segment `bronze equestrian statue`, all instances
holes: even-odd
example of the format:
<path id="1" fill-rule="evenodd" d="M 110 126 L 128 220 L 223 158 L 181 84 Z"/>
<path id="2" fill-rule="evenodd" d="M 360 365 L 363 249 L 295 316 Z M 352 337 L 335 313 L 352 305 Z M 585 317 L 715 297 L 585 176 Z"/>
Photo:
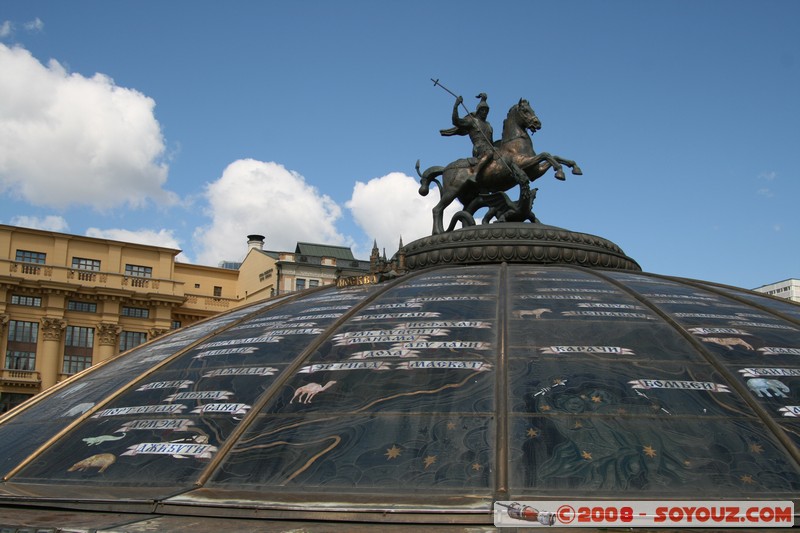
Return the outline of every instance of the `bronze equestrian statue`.
<path id="1" fill-rule="evenodd" d="M 473 143 L 473 157 L 456 160 L 445 167 L 433 166 L 420 173 L 419 160 L 416 167 L 421 183 L 419 193 L 424 196 L 428 194 L 430 183 L 435 183 L 440 189 L 441 199 L 433 209 L 433 234 L 444 233 L 443 211 L 457 198 L 464 207 L 453 219 L 447 230 L 452 230 L 459 221 L 464 225 L 475 225 L 473 216 L 477 210 L 486 207 L 490 209 L 483 221 L 488 222 L 493 216 L 498 221 L 524 221 L 539 222 L 531 210 L 534 195 L 530 190 L 530 182 L 536 180 L 551 168 L 555 169 L 555 178 L 565 180 L 562 165 L 569 167 L 575 176 L 583 173 L 574 161 L 544 152 L 538 154 L 534 151 L 531 137 L 528 132 L 534 133 L 541 128 L 541 123 L 527 100 L 522 99 L 510 109 L 504 122 L 502 136 L 499 141 L 492 141 L 492 127 L 486 120 L 489 110 L 486 94 L 482 92 L 476 111 L 462 118 L 458 116 L 458 106 L 463 104 L 463 98 L 457 96 L 453 111 L 453 128 L 441 131 L 442 136 L 468 135 Z M 520 200 L 515 204 L 504 193 L 516 185 L 520 185 Z M 441 184 L 437 179 L 441 175 Z"/>

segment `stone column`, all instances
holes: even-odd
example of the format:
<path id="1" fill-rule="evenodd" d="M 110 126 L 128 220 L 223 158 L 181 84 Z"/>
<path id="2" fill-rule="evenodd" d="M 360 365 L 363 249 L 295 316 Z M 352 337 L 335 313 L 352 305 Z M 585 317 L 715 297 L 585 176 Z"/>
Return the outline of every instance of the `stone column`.
<path id="1" fill-rule="evenodd" d="M 98 362 L 106 360 L 112 357 L 116 354 L 117 347 L 122 327 L 115 323 L 101 322 L 96 325 L 96 338 L 98 341 Z"/>
<path id="2" fill-rule="evenodd" d="M 0 314 L 0 349 L 2 349 L 2 353 L 0 353 L 0 361 L 4 361 L 7 350 L 5 349 L 7 345 L 5 342 L 6 340 L 6 327 L 10 318 L 8 314 Z"/>
<path id="3" fill-rule="evenodd" d="M 63 365 L 63 354 L 61 350 L 61 345 L 62 333 L 66 326 L 66 322 L 60 318 L 41 317 L 41 330 L 42 338 L 40 360 L 39 366 L 41 373 L 42 391 L 56 384 Z"/>

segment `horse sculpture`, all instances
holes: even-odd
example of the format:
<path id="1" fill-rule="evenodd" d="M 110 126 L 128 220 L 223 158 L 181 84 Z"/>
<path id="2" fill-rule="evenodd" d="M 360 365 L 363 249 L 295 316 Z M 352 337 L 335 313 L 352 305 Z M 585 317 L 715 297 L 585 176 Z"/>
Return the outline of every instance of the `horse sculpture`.
<path id="1" fill-rule="evenodd" d="M 562 165 L 569 167 L 573 175 L 581 175 L 582 171 L 575 162 L 546 152 L 535 153 L 531 137 L 528 132 L 534 133 L 541 128 L 541 123 L 527 100 L 522 99 L 511 107 L 503 124 L 502 139 L 493 143 L 496 151 L 493 159 L 476 179 L 473 170 L 474 160 L 467 158 L 456 160 L 445 167 L 433 166 L 420 173 L 420 165 L 418 160 L 416 168 L 421 184 L 418 193 L 424 197 L 428 194 L 431 181 L 439 187 L 441 199 L 433 209 L 433 235 L 444 233 L 443 211 L 457 198 L 465 208 L 455 215 L 447 230 L 451 231 L 459 220 L 464 225 L 475 225 L 473 216 L 477 210 L 487 206 L 490 211 L 482 222 L 487 223 L 491 217 L 496 217 L 498 221 L 525 221 L 538 222 L 531 210 L 533 198 L 529 184 L 543 175 L 552 167 L 555 171 L 555 178 L 565 180 Z M 520 199 L 515 205 L 504 192 L 520 184 Z M 441 183 L 436 179 L 438 175 L 443 177 Z"/>

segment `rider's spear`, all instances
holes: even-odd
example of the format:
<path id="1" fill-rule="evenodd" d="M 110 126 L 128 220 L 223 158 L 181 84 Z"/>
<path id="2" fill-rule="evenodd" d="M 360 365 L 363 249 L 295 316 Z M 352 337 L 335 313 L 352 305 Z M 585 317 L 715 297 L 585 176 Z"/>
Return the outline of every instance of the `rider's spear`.
<path id="1" fill-rule="evenodd" d="M 438 81 L 440 80 L 431 78 L 431 82 L 432 80 L 434 82 L 434 86 L 438 86 L 440 87 L 450 94 L 456 98 L 458 98 L 458 96 Z M 471 114 L 469 110 L 463 102 L 463 98 L 461 104 L 467 114 Z"/>
<path id="2" fill-rule="evenodd" d="M 447 92 L 456 98 L 459 98 L 456 94 L 440 83 L 439 79 L 435 79 L 431 78 L 435 86 L 439 86 Z M 495 156 L 499 156 L 499 154 L 493 143 L 493 139 L 488 139 L 483 131 L 479 130 L 486 140 Z M 495 159 L 500 161 L 514 176 L 515 172 L 504 158 L 500 157 L 496 157 Z M 469 114 L 471 113 L 464 103 L 462 98 L 461 104 L 465 111 Z"/>

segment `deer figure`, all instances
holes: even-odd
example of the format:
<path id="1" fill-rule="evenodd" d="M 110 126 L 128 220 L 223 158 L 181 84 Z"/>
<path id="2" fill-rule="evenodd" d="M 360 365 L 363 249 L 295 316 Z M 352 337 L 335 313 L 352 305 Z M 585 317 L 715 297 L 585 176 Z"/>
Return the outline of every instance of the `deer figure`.
<path id="1" fill-rule="evenodd" d="M 749 350 L 754 350 L 753 346 L 748 343 L 744 340 L 740 338 L 725 338 L 708 337 L 700 339 L 705 342 L 720 344 L 719 345 L 729 350 L 733 350 L 733 346 L 741 346 Z"/>
<path id="2" fill-rule="evenodd" d="M 298 399 L 298 403 L 302 403 L 307 404 L 311 403 L 311 399 L 319 393 L 333 386 L 337 382 L 332 380 L 328 382 L 323 386 L 317 383 L 309 383 L 297 389 L 296 390 L 290 403 L 293 403 L 294 399 Z"/>

